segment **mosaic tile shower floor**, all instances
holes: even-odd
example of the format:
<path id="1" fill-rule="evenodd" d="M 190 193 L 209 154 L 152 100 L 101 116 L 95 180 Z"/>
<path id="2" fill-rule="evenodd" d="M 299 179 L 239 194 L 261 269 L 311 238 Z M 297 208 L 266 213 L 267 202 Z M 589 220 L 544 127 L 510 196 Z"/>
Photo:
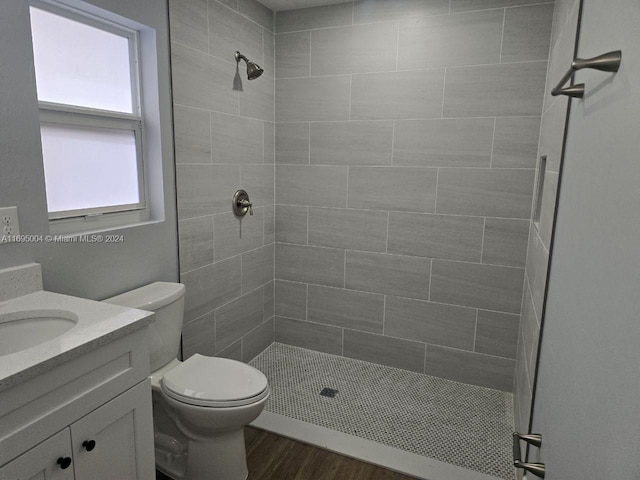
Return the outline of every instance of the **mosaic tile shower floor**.
<path id="1" fill-rule="evenodd" d="M 511 480 L 515 478 L 511 460 L 511 437 L 513 430 L 513 402 L 511 394 L 499 391 L 460 383 L 439 378 L 286 345 L 274 343 L 249 364 L 265 372 L 273 392 L 265 407 L 268 411 L 321 426 L 500 478 Z M 318 393 L 327 386 L 339 391 L 334 398 L 322 396 Z"/>

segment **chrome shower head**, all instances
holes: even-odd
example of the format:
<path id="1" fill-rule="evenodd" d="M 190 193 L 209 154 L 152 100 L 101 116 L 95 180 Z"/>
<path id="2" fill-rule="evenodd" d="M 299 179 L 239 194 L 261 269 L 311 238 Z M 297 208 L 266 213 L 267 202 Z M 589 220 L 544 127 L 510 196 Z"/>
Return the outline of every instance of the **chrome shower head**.
<path id="1" fill-rule="evenodd" d="M 236 60 L 239 64 L 240 59 L 245 60 L 247 67 L 247 76 L 249 80 L 257 79 L 265 71 L 255 63 L 248 60 L 248 58 L 243 55 L 238 51 L 235 51 L 235 56 Z"/>

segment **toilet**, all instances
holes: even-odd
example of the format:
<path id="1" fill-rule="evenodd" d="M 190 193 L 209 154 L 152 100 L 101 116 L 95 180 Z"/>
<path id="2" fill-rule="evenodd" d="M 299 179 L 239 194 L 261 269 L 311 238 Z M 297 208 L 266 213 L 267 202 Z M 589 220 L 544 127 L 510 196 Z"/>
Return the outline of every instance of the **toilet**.
<path id="1" fill-rule="evenodd" d="M 257 418 L 270 394 L 267 379 L 261 371 L 239 361 L 196 354 L 182 363 L 178 358 L 183 318 L 185 286 L 177 283 L 158 282 L 103 300 L 108 303 L 155 312 L 155 322 L 148 327 L 148 338 L 150 357 L 156 469 L 176 480 L 245 480 L 248 476 L 244 438 L 244 427 Z"/>

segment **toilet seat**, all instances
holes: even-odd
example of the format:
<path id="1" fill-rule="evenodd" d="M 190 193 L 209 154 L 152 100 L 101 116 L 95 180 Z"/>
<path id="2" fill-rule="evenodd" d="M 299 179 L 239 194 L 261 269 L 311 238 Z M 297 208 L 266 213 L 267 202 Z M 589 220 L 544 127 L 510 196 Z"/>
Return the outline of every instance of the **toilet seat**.
<path id="1" fill-rule="evenodd" d="M 262 372 L 244 363 L 224 358 L 210 357 L 195 354 L 189 359 L 167 372 L 161 380 L 162 392 L 177 401 L 191 405 L 207 407 L 231 407 L 247 405 L 257 402 L 269 395 L 268 381 Z"/>

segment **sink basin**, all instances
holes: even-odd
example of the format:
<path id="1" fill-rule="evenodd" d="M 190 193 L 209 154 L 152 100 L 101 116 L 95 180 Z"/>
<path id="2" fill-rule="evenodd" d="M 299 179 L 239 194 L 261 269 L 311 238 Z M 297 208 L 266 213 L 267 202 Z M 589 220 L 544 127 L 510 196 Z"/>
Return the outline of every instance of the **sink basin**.
<path id="1" fill-rule="evenodd" d="M 33 310 L 19 311 L 0 314 L 0 356 L 12 354 L 38 345 L 60 336 L 75 326 L 79 318 L 72 312 L 62 310 L 44 309 Z"/>

